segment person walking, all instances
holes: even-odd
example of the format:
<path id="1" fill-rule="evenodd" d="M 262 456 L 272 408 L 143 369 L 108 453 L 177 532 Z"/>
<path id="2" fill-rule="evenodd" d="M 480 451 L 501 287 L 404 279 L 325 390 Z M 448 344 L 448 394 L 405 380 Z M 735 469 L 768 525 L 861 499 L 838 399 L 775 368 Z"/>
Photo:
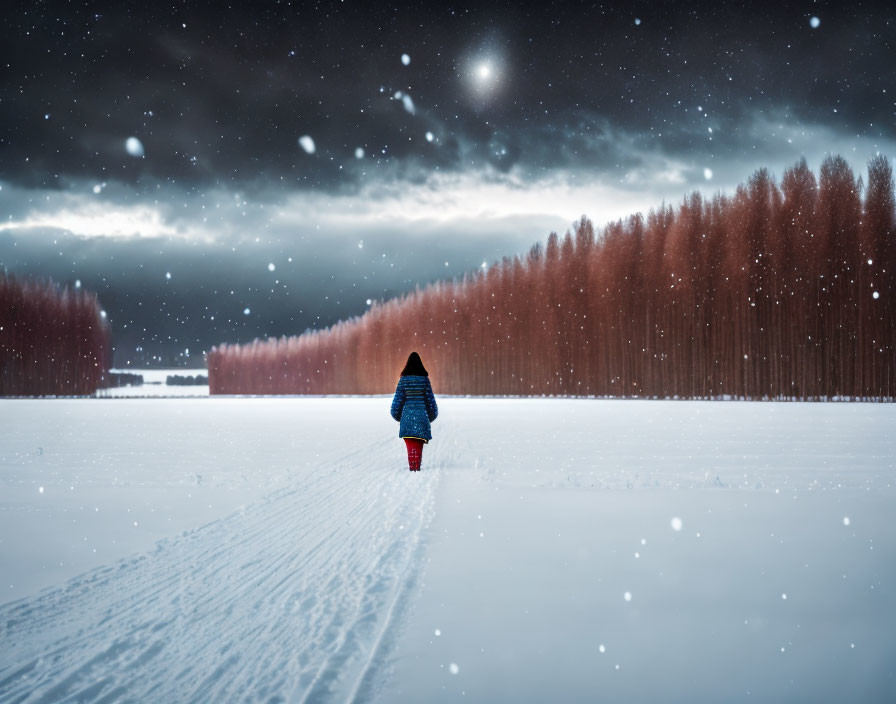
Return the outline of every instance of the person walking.
<path id="1" fill-rule="evenodd" d="M 423 445 L 432 439 L 431 424 L 438 416 L 438 409 L 427 372 L 418 353 L 412 351 L 401 374 L 391 406 L 391 416 L 400 423 L 399 436 L 405 440 L 410 471 L 420 471 Z"/>

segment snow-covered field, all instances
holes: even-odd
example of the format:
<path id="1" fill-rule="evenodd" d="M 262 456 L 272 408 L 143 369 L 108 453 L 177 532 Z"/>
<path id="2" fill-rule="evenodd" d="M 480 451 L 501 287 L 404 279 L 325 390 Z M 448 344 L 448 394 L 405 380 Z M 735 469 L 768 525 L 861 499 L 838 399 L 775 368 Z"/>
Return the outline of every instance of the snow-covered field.
<path id="1" fill-rule="evenodd" d="M 408 473 L 387 398 L 210 398 L 198 399 L 0 400 L 0 701 L 351 701 L 410 702 L 678 701 L 896 701 L 896 405 L 441 398 L 434 440 L 424 451 L 423 473 Z"/>

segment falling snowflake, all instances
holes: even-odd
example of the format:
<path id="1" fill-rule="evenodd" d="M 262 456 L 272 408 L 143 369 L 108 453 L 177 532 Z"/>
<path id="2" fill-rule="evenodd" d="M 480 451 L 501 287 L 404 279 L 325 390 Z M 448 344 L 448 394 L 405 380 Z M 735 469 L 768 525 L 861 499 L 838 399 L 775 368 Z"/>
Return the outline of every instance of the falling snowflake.
<path id="1" fill-rule="evenodd" d="M 820 19 L 816 16 L 812 16 L 809 21 L 811 27 L 814 29 L 819 27 L 821 23 Z"/>
<path id="2" fill-rule="evenodd" d="M 401 57 L 401 61 L 403 65 L 407 66 L 409 65 L 411 61 L 410 57 L 407 53 L 403 53 Z"/>
<path id="3" fill-rule="evenodd" d="M 275 267 L 276 268 L 274 263 L 269 263 L 267 269 L 271 272 L 275 271 Z"/>
<path id="4" fill-rule="evenodd" d="M 354 155 L 356 159 L 363 159 L 365 152 L 363 148 L 361 147 L 357 147 L 354 152 Z"/>
<path id="5" fill-rule="evenodd" d="M 632 599 L 632 595 L 631 592 L 627 591 L 626 591 L 623 596 L 624 596 L 624 600 L 629 603 Z"/>
<path id="6" fill-rule="evenodd" d="M 247 316 L 251 313 L 249 312 L 251 312 L 249 307 L 246 307 L 245 309 L 244 307 L 243 314 Z"/>
<path id="7" fill-rule="evenodd" d="M 143 157 L 145 153 L 144 147 L 141 141 L 137 138 L 132 136 L 127 138 L 125 142 L 125 148 L 128 154 L 134 157 Z"/>
<path id="8" fill-rule="evenodd" d="M 450 671 L 452 675 L 457 675 L 459 672 L 459 666 L 455 663 L 451 662 L 449 666 L 449 671 Z"/>
<path id="9" fill-rule="evenodd" d="M 315 154 L 316 148 L 313 138 L 308 135 L 304 135 L 298 138 L 298 142 L 301 147 L 306 153 L 311 154 Z"/>
<path id="10" fill-rule="evenodd" d="M 673 517 L 670 522 L 672 529 L 678 532 L 682 531 L 683 524 L 683 520 L 679 517 Z"/>

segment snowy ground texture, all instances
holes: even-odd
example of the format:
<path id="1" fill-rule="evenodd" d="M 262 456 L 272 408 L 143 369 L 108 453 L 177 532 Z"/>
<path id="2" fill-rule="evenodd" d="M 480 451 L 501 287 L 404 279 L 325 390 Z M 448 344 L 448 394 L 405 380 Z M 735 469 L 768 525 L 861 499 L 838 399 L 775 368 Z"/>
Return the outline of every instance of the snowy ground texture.
<path id="1" fill-rule="evenodd" d="M 543 702 L 896 701 L 896 405 L 819 404 L 442 398 L 421 473 L 408 473 L 387 398 L 214 398 L 199 399 L 0 400 L 0 701 L 279 702 Z"/>

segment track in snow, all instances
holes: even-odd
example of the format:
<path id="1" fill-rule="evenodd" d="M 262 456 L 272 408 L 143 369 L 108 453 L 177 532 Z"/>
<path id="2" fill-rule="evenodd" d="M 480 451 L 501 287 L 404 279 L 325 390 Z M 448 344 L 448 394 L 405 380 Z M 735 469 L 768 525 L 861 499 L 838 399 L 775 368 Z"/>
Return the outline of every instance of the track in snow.
<path id="1" fill-rule="evenodd" d="M 332 464 L 315 468 L 292 485 L 235 514 L 161 543 L 149 553 L 89 572 L 58 589 L 0 607 L 0 634 L 5 645 L 0 655 L 0 702 L 114 701 L 342 701 L 363 698 L 378 684 L 377 662 L 396 611 L 418 572 L 421 532 L 431 517 L 440 461 L 437 452 L 427 457 L 429 470 L 416 474 L 383 468 L 394 466 L 394 436 Z"/>

